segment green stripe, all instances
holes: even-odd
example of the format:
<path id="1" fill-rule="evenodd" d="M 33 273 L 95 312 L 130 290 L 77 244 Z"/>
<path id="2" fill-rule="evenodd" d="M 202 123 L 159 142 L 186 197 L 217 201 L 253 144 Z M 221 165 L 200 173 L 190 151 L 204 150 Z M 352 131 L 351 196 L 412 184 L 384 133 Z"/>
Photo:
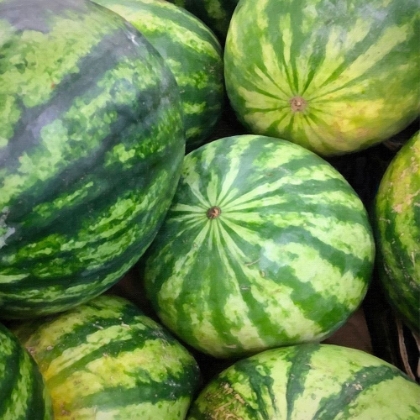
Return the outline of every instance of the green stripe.
<path id="1" fill-rule="evenodd" d="M 303 345 L 291 348 L 287 355 L 287 360 L 290 364 L 286 385 L 287 416 L 287 420 L 292 420 L 295 408 L 295 404 L 305 393 L 305 381 L 307 376 L 310 372 L 309 366 L 312 355 L 319 350 L 319 346 L 310 344 L 308 345 Z"/>
<path id="2" fill-rule="evenodd" d="M 313 420 L 324 419 L 333 419 L 343 412 L 343 407 L 348 407 L 352 402 L 356 400 L 361 393 L 367 392 L 369 388 L 374 386 L 384 381 L 390 381 L 394 378 L 401 376 L 401 373 L 392 369 L 388 366 L 369 366 L 367 367 L 363 367 L 356 372 L 353 377 L 351 383 L 343 384 L 340 392 L 325 398 L 320 401 L 321 406 L 317 411 L 313 417 Z"/>
<path id="3" fill-rule="evenodd" d="M 252 404 L 245 404 L 245 410 L 249 415 L 249 419 L 258 419 L 273 418 L 274 414 L 280 416 L 276 403 L 278 398 L 275 389 L 275 380 L 271 373 L 272 373 L 269 365 L 263 364 L 259 365 L 254 363 L 252 359 L 245 359 L 235 363 L 234 366 L 235 373 L 239 373 L 240 377 L 244 377 L 248 379 L 249 383 L 249 387 L 252 394 L 249 395 L 253 397 Z M 245 401 L 250 397 L 243 395 Z M 233 386 L 238 385 L 232 383 Z"/>

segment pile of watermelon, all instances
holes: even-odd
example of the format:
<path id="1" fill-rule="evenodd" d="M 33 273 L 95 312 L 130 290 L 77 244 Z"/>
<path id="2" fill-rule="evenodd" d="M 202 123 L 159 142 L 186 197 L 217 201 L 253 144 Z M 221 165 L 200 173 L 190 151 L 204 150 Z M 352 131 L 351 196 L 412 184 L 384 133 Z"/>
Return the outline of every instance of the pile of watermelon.
<path id="1" fill-rule="evenodd" d="M 379 0 L 346 2 L 286 0 L 0 0 L 0 373 L 0 419 L 156 419 L 163 420 L 394 419 L 415 420 L 420 418 L 420 54 L 418 47 L 420 11 L 416 0 Z M 354 316 L 361 316 L 370 340 L 368 347 L 342 338 Z"/>

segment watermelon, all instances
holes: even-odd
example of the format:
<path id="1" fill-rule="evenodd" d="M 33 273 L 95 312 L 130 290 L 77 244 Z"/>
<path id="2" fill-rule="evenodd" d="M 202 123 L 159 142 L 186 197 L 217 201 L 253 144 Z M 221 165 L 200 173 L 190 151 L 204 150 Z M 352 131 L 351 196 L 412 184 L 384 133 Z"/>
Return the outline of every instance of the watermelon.
<path id="1" fill-rule="evenodd" d="M 193 403 L 187 420 L 200 420 L 205 419 L 220 420 L 231 419 L 254 420 L 273 419 L 280 420 L 293 419 L 318 420 L 323 419 L 362 420 L 416 420 L 420 418 L 420 387 L 394 366 L 368 353 L 359 350 L 333 345 L 311 343 L 268 350 L 236 362 L 212 379 L 201 392 Z"/>
<path id="2" fill-rule="evenodd" d="M 52 420 L 53 416 L 51 400 L 42 376 L 36 364 L 29 354 L 16 338 L 4 325 L 0 324 L 0 418 L 6 420 Z"/>
<path id="3" fill-rule="evenodd" d="M 236 6 L 238 4 L 238 0 L 168 0 L 180 7 L 184 8 L 196 16 L 212 29 L 216 34 L 221 42 L 224 43 L 227 33 L 230 21 Z"/>
<path id="4" fill-rule="evenodd" d="M 21 318 L 44 315 L 68 309 L 101 293 L 115 283 L 136 262 L 152 240 L 170 204 L 179 177 L 185 149 L 185 140 L 180 93 L 174 77 L 158 52 L 140 33 L 118 15 L 88 0 L 3 0 L 0 5 L 0 171 L 0 318 Z"/>
<path id="5" fill-rule="evenodd" d="M 297 143 L 326 157 L 354 152 L 379 143 L 404 129 L 420 114 L 420 59 L 418 42 L 420 37 L 420 8 L 417 0 L 357 0 L 349 2 L 339 2 L 327 0 L 304 1 L 300 0 L 242 0 L 233 14 L 226 40 L 224 55 L 226 89 L 230 102 L 242 124 L 252 133 L 283 138 Z"/>
<path id="6" fill-rule="evenodd" d="M 126 299 L 108 294 L 104 294 L 63 313 L 51 315 L 41 319 L 20 321 L 11 328 L 20 341 L 31 353 L 38 365 L 51 396 L 54 410 L 54 419 L 106 419 L 183 420 L 194 394 L 198 388 L 200 376 L 198 365 L 192 355 L 171 335 L 161 325 L 142 313 L 140 309 Z"/>
<path id="7" fill-rule="evenodd" d="M 225 98 L 222 55 L 221 46 L 214 34 L 197 18 L 185 10 L 167 2 L 152 0 L 94 0 L 100 4 L 119 14 L 140 31 L 161 54 L 174 75 L 180 90 L 185 122 L 187 152 L 194 149 L 206 141 L 220 117 Z"/>
<path id="8" fill-rule="evenodd" d="M 151 304 L 163 324 L 193 348 L 217 358 L 241 357 L 267 348 L 324 339 L 341 326 L 361 303 L 370 280 L 374 256 L 374 241 L 366 209 L 358 196 L 342 175 L 321 157 L 300 146 L 284 140 L 263 136 L 245 134 L 215 140 L 198 148 L 185 157 L 181 176 L 173 202 L 157 235 L 139 263 L 139 275 Z"/>
<path id="9" fill-rule="evenodd" d="M 378 253 L 378 265 L 379 278 L 385 294 L 391 305 L 406 324 L 416 333 L 420 335 L 420 187 L 420 131 L 418 131 L 398 152 L 387 168 L 381 180 L 375 199 L 373 216 Z"/>

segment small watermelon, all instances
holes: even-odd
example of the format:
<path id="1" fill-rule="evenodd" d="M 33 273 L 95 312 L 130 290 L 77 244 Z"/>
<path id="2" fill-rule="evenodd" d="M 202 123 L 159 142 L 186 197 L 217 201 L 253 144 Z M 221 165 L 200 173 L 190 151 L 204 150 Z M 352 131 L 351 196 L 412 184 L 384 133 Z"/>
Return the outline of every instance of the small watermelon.
<path id="1" fill-rule="evenodd" d="M 326 161 L 303 147 L 281 139 L 255 135 L 240 135 L 218 139 L 199 148 L 185 156 L 181 178 L 173 202 L 157 235 L 141 260 L 140 274 L 152 306 L 164 324 L 188 344 L 204 353 L 220 358 L 241 356 L 271 347 L 324 339 L 341 326 L 360 304 L 369 284 L 374 258 L 374 241 L 366 209 L 358 196 L 345 179 Z"/>
<path id="2" fill-rule="evenodd" d="M 272 349 L 234 363 L 211 380 L 192 404 L 187 420 L 201 420 L 205 419 L 220 420 L 232 419 L 251 420 L 287 420 L 291 419 L 314 420 L 338 419 L 343 420 L 418 420 L 420 416 L 420 387 L 394 366 L 370 354 L 359 350 L 329 344 L 304 344 L 282 348 Z"/>
<path id="3" fill-rule="evenodd" d="M 32 355 L 39 366 L 52 399 L 55 420 L 80 419 L 183 420 L 199 384 L 200 374 L 198 366 L 192 355 L 160 325 L 145 315 L 133 304 L 121 297 L 105 294 L 66 312 L 32 321 L 23 321 L 11 329 Z"/>

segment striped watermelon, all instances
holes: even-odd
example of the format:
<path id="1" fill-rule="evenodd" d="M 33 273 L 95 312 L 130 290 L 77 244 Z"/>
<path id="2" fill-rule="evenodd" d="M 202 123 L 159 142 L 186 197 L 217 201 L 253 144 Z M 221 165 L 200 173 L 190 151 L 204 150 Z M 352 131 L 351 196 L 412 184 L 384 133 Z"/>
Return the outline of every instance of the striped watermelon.
<path id="1" fill-rule="evenodd" d="M 177 183 L 185 150 L 185 140 L 179 91 L 173 76 L 160 55 L 143 36 L 118 15 L 89 1 L 79 0 L 3 0 L 0 4 L 0 69 L 0 318 L 30 317 L 64 310 L 89 299 L 110 287 L 136 262 L 153 237 L 169 205 Z"/>
<path id="2" fill-rule="evenodd" d="M 397 368 L 372 355 L 359 350 L 334 345 L 320 344 L 306 344 L 276 349 L 271 349 L 235 363 L 213 378 L 193 403 L 187 420 L 200 420 L 204 419 L 221 420 L 230 419 L 253 420 L 273 419 L 280 420 L 292 419 L 317 420 L 335 419 L 346 420 L 418 420 L 420 416 L 420 386 L 411 380 Z"/>
<path id="3" fill-rule="evenodd" d="M 236 9 L 231 21 L 226 41 L 224 58 L 226 87 L 230 102 L 242 123 L 253 133 L 285 138 L 325 156 L 353 152 L 383 141 L 410 124 L 420 113 L 420 69 L 419 36 L 420 8 L 417 0 L 356 0 L 349 2 L 332 2 L 328 0 L 305 1 L 301 0 L 242 0 Z"/>
<path id="4" fill-rule="evenodd" d="M 184 8 L 196 16 L 212 29 L 219 38 L 222 43 L 224 43 L 232 15 L 239 0 L 168 0 L 173 3 Z"/>
<path id="5" fill-rule="evenodd" d="M 38 367 L 29 354 L 10 331 L 0 324 L 0 418 L 6 420 L 53 420 L 53 415 L 51 401 L 50 397 Z"/>
<path id="6" fill-rule="evenodd" d="M 160 53 L 163 57 L 174 75 L 180 89 L 185 121 L 187 151 L 194 149 L 206 141 L 220 117 L 225 98 L 222 56 L 221 46 L 211 31 L 199 20 L 185 10 L 167 2 L 152 0 L 94 0 L 100 4 L 119 14 L 136 27 Z"/>
<path id="7" fill-rule="evenodd" d="M 52 398 L 55 420 L 80 419 L 183 420 L 199 383 L 199 369 L 193 356 L 160 325 L 142 313 L 135 305 L 120 297 L 109 295 L 102 295 L 67 312 L 32 321 L 24 321 L 13 327 L 13 332 L 31 353 L 38 364 Z"/>
<path id="8" fill-rule="evenodd" d="M 397 312 L 411 329 L 420 334 L 420 192 L 420 131 L 418 131 L 398 152 L 387 168 L 385 173 L 381 180 L 379 188 L 375 198 L 374 219 L 378 253 L 378 264 L 381 282 L 388 299 Z"/>
<path id="9" fill-rule="evenodd" d="M 240 135 L 219 139 L 200 147 L 185 157 L 182 174 L 172 205 L 158 234 L 144 255 L 141 273 L 149 299 L 162 322 L 188 344 L 205 353 L 221 358 L 239 356 L 277 346 L 323 339 L 337 329 L 359 305 L 365 294 L 373 265 L 374 243 L 366 211 L 360 199 L 344 178 L 326 161 L 304 148 L 284 140 L 254 135 Z"/>

